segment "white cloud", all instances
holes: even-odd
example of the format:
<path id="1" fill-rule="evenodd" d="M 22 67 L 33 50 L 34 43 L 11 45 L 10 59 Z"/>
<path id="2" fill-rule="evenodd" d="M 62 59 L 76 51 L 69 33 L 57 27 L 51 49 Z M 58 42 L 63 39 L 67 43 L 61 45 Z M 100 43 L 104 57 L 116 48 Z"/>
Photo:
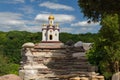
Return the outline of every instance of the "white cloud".
<path id="1" fill-rule="evenodd" d="M 22 16 L 21 14 L 8 12 L 1 12 L 0 15 L 0 22 L 1 20 L 0 24 L 9 24 L 7 25 L 12 24 L 18 23 L 17 24 L 21 22 L 19 22 Z M 19 21 L 18 22 L 18 20 L 19 20 Z"/>
<path id="2" fill-rule="evenodd" d="M 74 30 L 76 30 L 75 33 L 89 33 L 87 32 L 93 33 L 97 33 L 100 28 L 100 26 L 96 26 L 98 27 L 93 27 L 87 28 L 81 27 Z"/>
<path id="3" fill-rule="evenodd" d="M 60 31 L 61 32 L 66 32 L 70 33 L 73 32 L 73 28 L 69 27 L 62 27 Z"/>
<path id="4" fill-rule="evenodd" d="M 0 31 L 4 31 L 17 30 L 21 30 L 19 31 L 24 30 L 33 32 L 35 32 L 31 30 L 33 29 L 34 31 L 36 28 L 36 32 L 37 30 L 38 32 L 37 27 L 39 28 L 41 26 L 36 26 L 40 24 L 36 24 L 34 21 L 24 20 L 22 17 L 24 16 L 22 14 L 7 12 L 3 12 L 1 13 L 0 14 Z M 28 25 L 30 26 L 27 26 Z"/>
<path id="5" fill-rule="evenodd" d="M 95 22 L 88 23 L 88 21 L 82 21 L 80 22 L 79 22 L 71 24 L 71 25 L 74 29 L 74 32 L 77 33 L 88 33 L 86 32 L 96 33 L 100 28 L 100 24 L 99 26 L 100 22 L 93 23 Z"/>
<path id="6" fill-rule="evenodd" d="M 23 31 L 36 32 L 41 32 L 41 28 L 39 24 L 38 26 L 36 25 L 34 26 L 27 27 L 20 29 Z"/>
<path id="7" fill-rule="evenodd" d="M 70 6 L 65 5 L 56 3 L 51 2 L 47 1 L 48 2 L 44 2 L 40 4 L 39 5 L 39 6 L 44 7 L 51 9 L 60 10 L 60 9 L 72 11 L 75 9 Z"/>
<path id="8" fill-rule="evenodd" d="M 71 26 L 76 26 L 85 27 L 89 27 L 98 26 L 99 24 L 99 22 L 93 23 L 95 22 L 88 23 L 88 21 L 83 21 L 79 22 L 71 24 Z"/>
<path id="9" fill-rule="evenodd" d="M 18 13 L 4 12 L 0 12 L 0 31 L 7 31 L 14 30 L 25 31 L 36 32 L 40 32 L 41 30 L 41 25 L 44 23 L 41 21 L 45 20 L 43 21 L 48 21 L 48 18 L 49 14 L 40 14 L 35 17 L 35 20 L 40 20 L 39 23 L 35 21 L 29 20 L 24 20 L 24 15 Z M 82 25 L 83 26 L 77 27 L 69 26 L 68 24 L 74 20 L 75 18 L 74 16 L 61 14 L 54 14 L 55 18 L 55 22 L 56 20 L 60 22 L 64 23 L 66 24 L 60 24 L 60 32 L 64 32 L 75 33 L 83 33 L 90 32 L 94 32 L 99 31 L 97 30 L 101 27 L 96 26 L 98 27 L 94 26 L 86 26 L 86 27 Z M 66 16 L 68 17 L 70 18 L 66 18 Z M 77 26 L 79 25 L 74 25 Z M 68 26 L 70 27 L 67 27 Z"/>
<path id="10" fill-rule="evenodd" d="M 24 6 L 21 8 L 18 9 L 21 10 L 25 13 L 30 14 L 34 12 L 34 10 L 32 6 Z"/>
<path id="11" fill-rule="evenodd" d="M 24 19 L 23 21 L 21 17 L 23 16 L 21 14 L 8 12 L 1 12 L 0 15 L 0 30 L 3 31 L 15 30 L 19 30 L 23 25 L 24 28 Z"/>
<path id="12" fill-rule="evenodd" d="M 45 14 L 50 14 L 50 12 L 44 11 L 40 11 L 40 13 Z"/>
<path id="13" fill-rule="evenodd" d="M 24 24 L 24 22 L 23 21 L 15 20 L 6 20 L 6 23 L 10 25 L 17 25 Z"/>
<path id="14" fill-rule="evenodd" d="M 6 3 L 11 4 L 24 3 L 26 1 L 24 0 L 11 0 L 13 1 L 9 0 L 0 0 L 0 3 Z"/>
<path id="15" fill-rule="evenodd" d="M 63 23 L 67 23 L 71 22 L 76 18 L 72 15 L 60 14 L 53 14 L 53 15 L 55 18 L 55 22 Z M 35 17 L 35 21 L 36 20 L 43 22 L 47 22 L 48 20 L 48 18 L 50 14 L 39 14 Z"/>

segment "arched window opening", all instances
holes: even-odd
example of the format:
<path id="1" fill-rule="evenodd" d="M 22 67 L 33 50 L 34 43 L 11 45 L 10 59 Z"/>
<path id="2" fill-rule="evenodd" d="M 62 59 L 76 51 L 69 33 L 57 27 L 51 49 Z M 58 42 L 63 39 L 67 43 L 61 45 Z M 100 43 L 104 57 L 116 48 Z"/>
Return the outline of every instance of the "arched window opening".
<path id="1" fill-rule="evenodd" d="M 57 36 L 57 33 L 55 33 L 55 36 Z"/>
<path id="2" fill-rule="evenodd" d="M 49 37 L 49 38 L 51 41 L 53 37 L 52 36 L 51 34 Z"/>

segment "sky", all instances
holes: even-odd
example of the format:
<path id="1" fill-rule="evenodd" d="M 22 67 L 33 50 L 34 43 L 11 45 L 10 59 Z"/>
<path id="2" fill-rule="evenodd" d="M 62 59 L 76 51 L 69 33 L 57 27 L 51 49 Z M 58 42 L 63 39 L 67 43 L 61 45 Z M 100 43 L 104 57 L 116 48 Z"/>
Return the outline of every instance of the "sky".
<path id="1" fill-rule="evenodd" d="M 92 23 L 90 24 L 87 23 L 88 19 L 84 17 L 83 13 L 81 11 L 80 7 L 78 5 L 77 0 L 0 0 L 0 31 L 6 31 L 4 32 L 15 30 L 22 31 L 37 32 L 41 32 L 42 24 L 48 24 L 48 16 L 52 14 L 55 18 L 55 24 L 59 24 L 60 28 L 60 32 L 66 32 L 75 34 L 82 33 L 89 33 L 87 32 L 93 33 L 97 33 L 99 31 L 100 27 L 99 22 L 97 23 L 90 22 Z"/>

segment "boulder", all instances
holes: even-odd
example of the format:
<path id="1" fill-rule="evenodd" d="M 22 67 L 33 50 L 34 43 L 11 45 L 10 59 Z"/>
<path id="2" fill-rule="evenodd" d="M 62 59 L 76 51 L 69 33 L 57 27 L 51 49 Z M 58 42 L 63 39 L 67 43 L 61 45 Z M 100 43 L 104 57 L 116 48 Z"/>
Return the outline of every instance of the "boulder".
<path id="1" fill-rule="evenodd" d="M 113 80 L 120 80 L 120 72 L 113 74 L 112 79 Z"/>
<path id="2" fill-rule="evenodd" d="M 83 47 L 85 50 L 89 50 L 92 46 L 92 43 L 83 43 Z"/>
<path id="3" fill-rule="evenodd" d="M 80 80 L 80 77 L 72 77 L 74 78 L 70 78 L 69 80 Z"/>
<path id="4" fill-rule="evenodd" d="M 69 46 L 73 46 L 74 45 L 74 41 L 70 40 L 66 42 L 65 45 Z"/>
<path id="5" fill-rule="evenodd" d="M 0 76 L 0 80 L 22 80 L 19 76 L 12 74 L 7 74 L 9 75 Z"/>
<path id="6" fill-rule="evenodd" d="M 81 41 L 79 41 L 73 45 L 76 47 L 80 47 L 83 46 L 83 42 Z"/>
<path id="7" fill-rule="evenodd" d="M 35 46 L 35 44 L 31 42 L 27 42 L 29 43 L 25 43 L 21 46 L 25 48 L 27 48 L 25 47 L 31 48 Z"/>

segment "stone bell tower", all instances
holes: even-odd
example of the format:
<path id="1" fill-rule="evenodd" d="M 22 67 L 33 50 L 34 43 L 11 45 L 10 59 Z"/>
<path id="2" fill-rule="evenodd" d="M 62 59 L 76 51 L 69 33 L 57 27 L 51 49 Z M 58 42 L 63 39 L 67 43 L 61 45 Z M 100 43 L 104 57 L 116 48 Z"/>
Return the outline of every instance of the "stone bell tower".
<path id="1" fill-rule="evenodd" d="M 47 24 L 43 24 L 42 31 L 42 42 L 59 42 L 59 27 L 57 23 L 55 26 L 54 22 L 54 18 L 55 19 L 53 15 L 50 15 L 48 18 L 48 24 L 46 25 Z"/>

